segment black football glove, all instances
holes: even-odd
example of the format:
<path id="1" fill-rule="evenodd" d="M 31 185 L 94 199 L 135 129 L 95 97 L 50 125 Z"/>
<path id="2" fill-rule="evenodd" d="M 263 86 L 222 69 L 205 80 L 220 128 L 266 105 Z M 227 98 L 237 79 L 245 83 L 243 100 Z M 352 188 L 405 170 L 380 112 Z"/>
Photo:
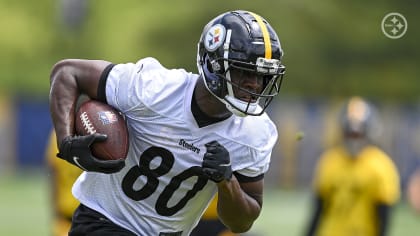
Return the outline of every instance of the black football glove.
<path id="1" fill-rule="evenodd" d="M 103 134 L 94 133 L 96 134 L 81 136 L 69 136 L 63 139 L 60 145 L 59 150 L 57 157 L 63 159 L 85 171 L 98 172 L 110 174 L 120 171 L 125 165 L 125 161 L 121 159 L 122 160 L 100 160 L 93 156 L 90 147 L 94 142 L 101 142 L 106 140 L 107 136 Z"/>
<path id="2" fill-rule="evenodd" d="M 211 180 L 217 183 L 221 182 L 223 180 L 230 180 L 232 176 L 232 172 L 230 158 L 229 153 L 224 146 L 223 146 L 216 141 L 213 141 L 205 144 L 207 151 L 204 155 L 202 166 L 204 175 Z"/>

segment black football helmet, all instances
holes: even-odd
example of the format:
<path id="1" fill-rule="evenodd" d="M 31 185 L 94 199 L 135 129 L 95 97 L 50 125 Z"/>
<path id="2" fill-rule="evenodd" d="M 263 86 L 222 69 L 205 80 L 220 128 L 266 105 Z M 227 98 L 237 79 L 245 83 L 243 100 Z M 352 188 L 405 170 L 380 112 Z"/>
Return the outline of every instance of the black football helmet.
<path id="1" fill-rule="evenodd" d="M 253 115 L 257 116 L 263 114 L 265 110 L 273 99 L 279 92 L 285 71 L 285 67 L 281 62 L 283 53 L 278 36 L 274 30 L 265 19 L 254 13 L 247 11 L 238 10 L 225 13 L 218 16 L 209 22 L 204 28 L 198 44 L 197 60 L 197 64 L 200 75 L 204 79 L 207 89 L 223 103 L 234 114 L 240 116 Z M 256 73 L 258 77 L 263 79 L 263 88 L 261 92 L 250 91 L 236 83 L 232 82 L 230 71 L 233 69 L 243 71 L 249 73 Z M 241 100 L 236 96 L 233 88 L 249 94 L 249 97 L 255 98 L 247 101 Z"/>

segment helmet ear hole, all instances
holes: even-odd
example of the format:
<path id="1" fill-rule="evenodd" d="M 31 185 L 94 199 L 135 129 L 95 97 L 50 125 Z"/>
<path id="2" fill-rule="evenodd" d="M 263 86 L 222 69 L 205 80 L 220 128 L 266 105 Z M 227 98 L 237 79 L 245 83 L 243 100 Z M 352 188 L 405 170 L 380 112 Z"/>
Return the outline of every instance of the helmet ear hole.
<path id="1" fill-rule="evenodd" d="M 211 61 L 207 53 L 204 57 L 205 62 L 205 66 L 206 66 L 209 72 L 214 73 L 223 73 L 222 71 L 224 70 L 218 61 L 215 60 Z"/>

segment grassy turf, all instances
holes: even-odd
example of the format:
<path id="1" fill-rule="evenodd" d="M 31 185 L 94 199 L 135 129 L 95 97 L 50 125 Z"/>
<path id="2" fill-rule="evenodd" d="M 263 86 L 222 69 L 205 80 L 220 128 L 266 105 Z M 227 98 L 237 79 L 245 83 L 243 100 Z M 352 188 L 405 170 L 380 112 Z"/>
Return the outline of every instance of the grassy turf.
<path id="1" fill-rule="evenodd" d="M 50 217 L 48 177 L 46 173 L 41 171 L 9 176 L 0 176 L 0 235 L 15 236 L 23 236 L 27 235 L 36 236 L 42 236 L 49 235 L 49 231 Z M 310 197 L 307 191 L 285 190 L 273 190 L 271 189 L 266 191 L 263 212 L 251 231 L 249 235 L 270 236 L 277 236 L 281 235 L 294 236 L 300 236 L 304 231 L 305 226 L 310 207 Z M 389 236 L 414 235 L 418 235 L 420 231 L 420 216 L 415 215 L 405 202 L 400 202 L 395 210 L 392 220 L 392 225 Z"/>
<path id="2" fill-rule="evenodd" d="M 0 176 L 0 235 L 17 236 L 27 236 L 25 235 L 44 236 L 49 235 L 49 198 L 47 182 L 47 178 L 43 174 L 30 172 L 32 173 L 22 174 L 14 176 Z"/>
<path id="3" fill-rule="evenodd" d="M 258 220 L 255 224 L 252 231 L 255 235 L 268 236 L 277 236 L 281 235 L 290 236 L 303 236 L 307 222 L 311 213 L 311 197 L 309 192 L 305 190 L 303 191 L 278 189 L 274 190 L 265 191 L 264 205 L 263 210 Z M 420 215 L 415 214 L 405 201 L 402 201 L 394 208 L 389 230 L 389 236 L 420 235 Z"/>

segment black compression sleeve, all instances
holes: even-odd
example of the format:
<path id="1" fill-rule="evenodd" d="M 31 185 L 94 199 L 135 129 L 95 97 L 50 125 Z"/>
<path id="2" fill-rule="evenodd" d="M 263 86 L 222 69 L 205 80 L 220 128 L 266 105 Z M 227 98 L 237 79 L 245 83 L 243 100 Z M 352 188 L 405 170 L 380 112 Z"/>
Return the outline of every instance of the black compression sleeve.
<path id="1" fill-rule="evenodd" d="M 233 172 L 233 173 L 237 179 L 238 181 L 238 182 L 242 183 L 246 183 L 262 180 L 264 178 L 264 174 L 259 175 L 254 177 L 250 177 L 240 174 L 237 172 Z"/>
<path id="2" fill-rule="evenodd" d="M 101 75 L 97 90 L 97 99 L 102 102 L 105 103 L 107 103 L 106 96 L 106 82 L 109 74 L 112 69 L 115 65 L 116 64 L 109 64 L 104 70 Z"/>

